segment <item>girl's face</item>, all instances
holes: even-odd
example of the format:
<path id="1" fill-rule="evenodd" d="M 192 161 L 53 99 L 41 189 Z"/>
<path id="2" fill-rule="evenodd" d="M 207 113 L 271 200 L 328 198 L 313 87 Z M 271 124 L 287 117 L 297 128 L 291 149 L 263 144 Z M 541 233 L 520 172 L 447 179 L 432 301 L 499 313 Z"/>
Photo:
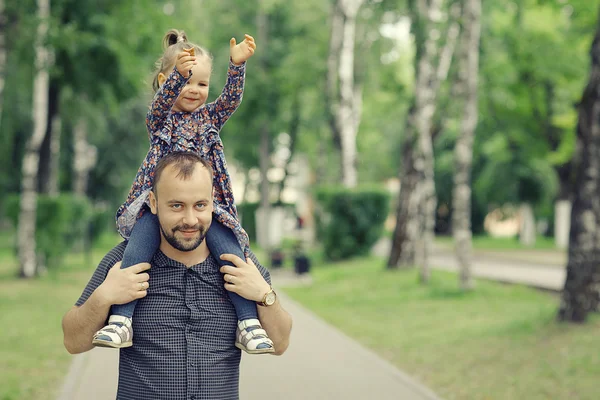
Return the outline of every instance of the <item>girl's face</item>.
<path id="1" fill-rule="evenodd" d="M 198 63 L 192 69 L 192 76 L 185 86 L 183 88 L 173 107 L 173 111 L 182 112 L 192 112 L 201 106 L 207 101 L 209 90 L 210 77 L 212 68 L 211 62 L 208 57 L 198 57 L 197 61 Z"/>

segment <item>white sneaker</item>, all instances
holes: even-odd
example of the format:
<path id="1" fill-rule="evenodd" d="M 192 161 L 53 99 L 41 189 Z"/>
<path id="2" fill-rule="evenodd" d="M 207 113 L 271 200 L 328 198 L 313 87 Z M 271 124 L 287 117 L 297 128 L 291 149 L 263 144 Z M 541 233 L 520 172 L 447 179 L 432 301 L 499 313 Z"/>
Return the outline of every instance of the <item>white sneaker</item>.
<path id="1" fill-rule="evenodd" d="M 272 353 L 275 351 L 273 343 L 266 332 L 262 327 L 258 319 L 245 319 L 247 320 L 238 321 L 238 326 L 236 332 L 236 341 L 235 346 L 240 349 L 243 350 L 249 354 L 259 354 Z"/>
<path id="2" fill-rule="evenodd" d="M 132 320 L 126 317 L 115 315 L 111 315 L 107 326 L 98 331 L 94 336 L 92 342 L 93 346 L 115 348 L 123 348 L 132 346 L 133 331 L 132 328 Z"/>

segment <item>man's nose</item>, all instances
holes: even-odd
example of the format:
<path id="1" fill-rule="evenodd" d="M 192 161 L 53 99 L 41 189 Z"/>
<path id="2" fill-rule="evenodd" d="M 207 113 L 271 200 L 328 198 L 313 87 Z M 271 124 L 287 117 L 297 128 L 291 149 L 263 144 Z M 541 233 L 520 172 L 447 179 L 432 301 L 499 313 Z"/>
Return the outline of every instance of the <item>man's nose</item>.
<path id="1" fill-rule="evenodd" d="M 187 225 L 195 225 L 196 223 L 196 218 L 194 210 L 191 208 L 187 208 L 183 216 L 183 223 Z"/>

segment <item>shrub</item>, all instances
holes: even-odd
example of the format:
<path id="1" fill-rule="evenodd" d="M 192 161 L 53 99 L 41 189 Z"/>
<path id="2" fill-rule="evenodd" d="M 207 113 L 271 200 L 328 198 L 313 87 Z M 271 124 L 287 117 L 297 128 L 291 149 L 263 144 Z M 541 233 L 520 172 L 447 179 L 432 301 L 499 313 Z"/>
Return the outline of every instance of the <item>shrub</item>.
<path id="1" fill-rule="evenodd" d="M 88 225 L 92 212 L 91 204 L 87 198 L 70 194 L 62 194 L 55 197 L 44 195 L 38 195 L 37 200 L 36 229 L 36 250 L 42 261 L 48 268 L 54 267 L 59 264 L 65 254 L 71 250 L 74 244 L 80 242 L 87 234 Z M 20 208 L 20 198 L 17 194 L 7 197 L 5 211 L 8 218 L 17 228 Z"/>
<path id="2" fill-rule="evenodd" d="M 316 211 L 317 235 L 324 248 L 324 254 L 330 260 L 338 260 L 366 254 L 381 236 L 389 210 L 390 196 L 386 189 L 369 187 L 350 189 L 338 187 L 317 188 L 316 195 L 318 206 Z"/>

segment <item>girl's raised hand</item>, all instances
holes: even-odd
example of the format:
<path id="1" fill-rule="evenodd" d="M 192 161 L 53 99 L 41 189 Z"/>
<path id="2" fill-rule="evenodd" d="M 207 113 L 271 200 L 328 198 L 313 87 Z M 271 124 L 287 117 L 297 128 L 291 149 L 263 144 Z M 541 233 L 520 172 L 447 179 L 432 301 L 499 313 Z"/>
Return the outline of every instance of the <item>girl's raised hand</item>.
<path id="1" fill-rule="evenodd" d="M 197 64 L 196 57 L 185 51 L 183 51 L 178 54 L 175 66 L 182 76 L 189 79 L 189 72 L 192 70 L 193 66 Z"/>
<path id="2" fill-rule="evenodd" d="M 245 38 L 241 43 L 237 44 L 235 38 L 231 38 L 230 43 L 230 56 L 233 63 L 238 65 L 246 61 L 255 53 L 256 45 L 253 37 L 245 33 Z"/>

